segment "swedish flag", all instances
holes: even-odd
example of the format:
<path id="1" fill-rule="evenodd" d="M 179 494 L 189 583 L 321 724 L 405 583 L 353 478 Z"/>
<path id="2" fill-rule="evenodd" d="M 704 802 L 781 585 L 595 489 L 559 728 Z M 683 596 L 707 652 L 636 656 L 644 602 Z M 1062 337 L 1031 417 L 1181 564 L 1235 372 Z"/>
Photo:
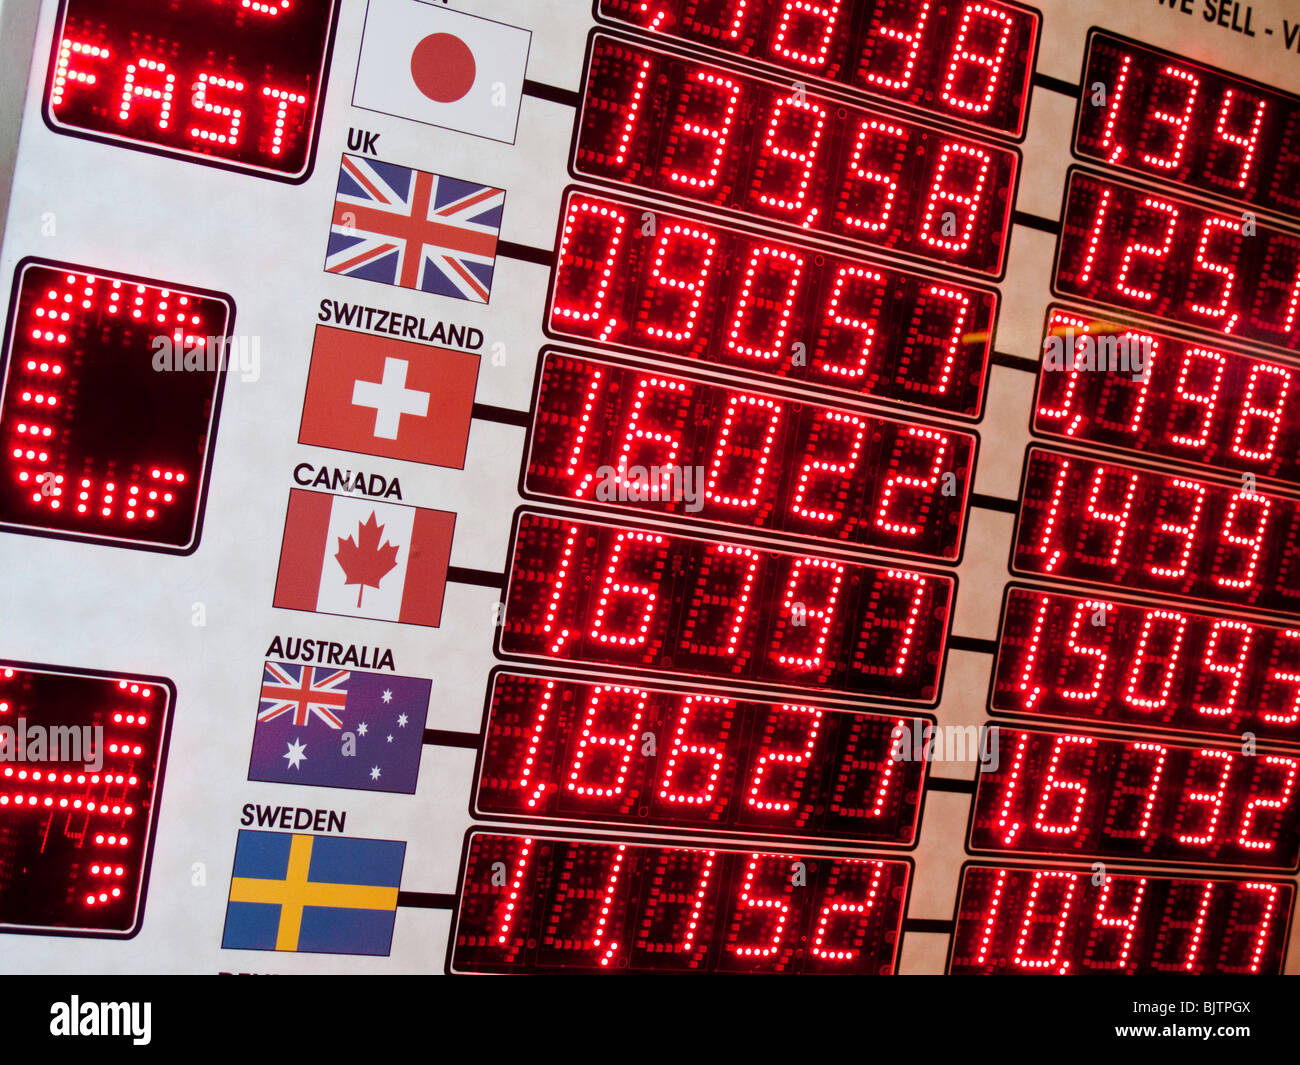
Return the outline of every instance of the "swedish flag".
<path id="1" fill-rule="evenodd" d="M 223 940 L 223 948 L 385 956 L 390 953 L 405 842 L 241 830 L 238 837 Z"/>

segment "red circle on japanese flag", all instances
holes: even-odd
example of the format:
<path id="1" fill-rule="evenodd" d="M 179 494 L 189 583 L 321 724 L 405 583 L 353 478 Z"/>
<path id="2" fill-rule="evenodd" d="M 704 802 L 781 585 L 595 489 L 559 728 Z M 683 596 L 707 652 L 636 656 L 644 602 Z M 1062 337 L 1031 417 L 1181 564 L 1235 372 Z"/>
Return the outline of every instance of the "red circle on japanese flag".
<path id="1" fill-rule="evenodd" d="M 472 88 L 476 74 L 476 65 L 473 53 L 467 44 L 456 36 L 446 33 L 436 33 L 425 37 L 416 45 L 411 58 L 411 71 L 415 84 L 422 94 L 438 103 L 449 103 L 462 99 Z"/>

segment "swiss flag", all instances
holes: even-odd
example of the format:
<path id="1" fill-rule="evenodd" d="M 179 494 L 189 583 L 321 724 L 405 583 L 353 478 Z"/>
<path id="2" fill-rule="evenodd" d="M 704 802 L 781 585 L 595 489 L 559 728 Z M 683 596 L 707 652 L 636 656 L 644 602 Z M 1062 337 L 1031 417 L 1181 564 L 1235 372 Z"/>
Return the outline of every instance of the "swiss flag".
<path id="1" fill-rule="evenodd" d="M 440 622 L 456 514 L 363 498 L 291 489 L 274 599 L 275 607 L 437 627 Z"/>
<path id="2" fill-rule="evenodd" d="M 353 98 L 354 106 L 509 143 L 514 143 L 532 34 L 526 29 L 452 10 L 426 0 L 371 0 L 368 6 Z"/>
<path id="3" fill-rule="evenodd" d="M 300 443 L 460 469 L 464 466 L 480 360 L 480 356 L 320 325 L 316 331 L 299 439 Z"/>

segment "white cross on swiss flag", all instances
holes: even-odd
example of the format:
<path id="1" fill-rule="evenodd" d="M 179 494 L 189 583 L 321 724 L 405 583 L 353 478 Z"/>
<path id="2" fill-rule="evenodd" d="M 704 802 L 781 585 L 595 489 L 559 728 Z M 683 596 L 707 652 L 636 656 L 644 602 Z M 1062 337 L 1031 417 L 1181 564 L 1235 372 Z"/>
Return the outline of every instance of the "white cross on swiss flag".
<path id="1" fill-rule="evenodd" d="M 371 0 L 368 7 L 353 99 L 354 106 L 510 143 L 515 141 L 531 36 L 528 30 L 449 9 L 423 0 Z"/>
<path id="2" fill-rule="evenodd" d="M 314 342 L 299 439 L 300 443 L 460 469 L 464 466 L 480 359 L 478 355 L 319 325 Z"/>
<path id="3" fill-rule="evenodd" d="M 377 439 L 399 440 L 402 414 L 408 414 L 423 418 L 428 415 L 430 396 L 429 392 L 407 387 L 406 382 L 410 363 L 399 358 L 385 357 L 382 381 L 374 382 L 358 378 L 353 384 L 352 406 L 375 409 L 373 436 Z"/>

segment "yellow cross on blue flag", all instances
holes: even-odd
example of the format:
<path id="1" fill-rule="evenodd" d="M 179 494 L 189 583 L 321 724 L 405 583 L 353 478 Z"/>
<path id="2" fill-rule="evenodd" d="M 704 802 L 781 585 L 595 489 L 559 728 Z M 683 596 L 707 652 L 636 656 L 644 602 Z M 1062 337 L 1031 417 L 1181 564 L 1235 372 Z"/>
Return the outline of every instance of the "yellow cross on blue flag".
<path id="1" fill-rule="evenodd" d="M 241 830 L 238 835 L 222 948 L 389 956 L 406 843 L 395 841 Z"/>

